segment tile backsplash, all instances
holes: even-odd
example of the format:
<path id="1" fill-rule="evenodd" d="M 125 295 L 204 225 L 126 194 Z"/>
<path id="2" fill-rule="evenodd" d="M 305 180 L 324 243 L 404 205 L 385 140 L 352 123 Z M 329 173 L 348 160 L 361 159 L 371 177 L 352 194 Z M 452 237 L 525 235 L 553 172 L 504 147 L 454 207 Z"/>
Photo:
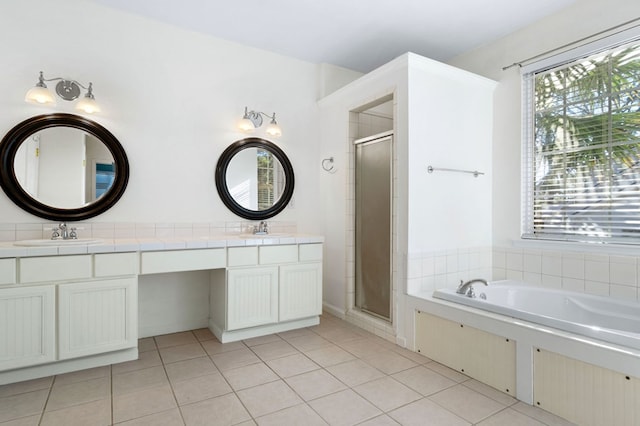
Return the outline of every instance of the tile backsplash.
<path id="1" fill-rule="evenodd" d="M 194 238 L 251 232 L 252 227 L 259 222 L 249 221 L 237 221 L 225 222 L 221 221 L 209 223 L 116 223 L 70 222 L 68 226 L 77 228 L 79 238 L 103 238 L 107 239 L 124 238 L 170 238 L 183 239 Z M 51 237 L 52 229 L 57 226 L 57 221 L 47 223 L 22 223 L 18 224 L 0 223 L 0 241 L 16 241 L 30 239 L 45 239 Z M 273 221 L 268 221 L 270 232 L 283 233 L 297 233 L 297 227 L 296 222 Z"/>
<path id="2" fill-rule="evenodd" d="M 557 251 L 540 249 L 536 250 L 515 248 L 504 248 L 494 247 L 492 255 L 493 260 L 492 273 L 494 280 L 505 279 L 521 280 L 529 284 L 580 292 L 597 295 L 614 297 L 631 301 L 639 301 L 639 279 L 640 257 L 635 256 L 611 255 L 599 253 L 585 253 L 566 251 Z"/>

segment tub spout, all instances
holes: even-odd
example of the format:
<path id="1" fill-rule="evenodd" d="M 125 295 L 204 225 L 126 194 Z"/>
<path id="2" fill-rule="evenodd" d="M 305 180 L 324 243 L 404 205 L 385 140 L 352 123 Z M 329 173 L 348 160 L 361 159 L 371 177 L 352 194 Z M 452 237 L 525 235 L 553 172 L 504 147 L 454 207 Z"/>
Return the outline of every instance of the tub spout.
<path id="1" fill-rule="evenodd" d="M 475 297 L 475 293 L 472 284 L 478 282 L 488 286 L 488 282 L 484 279 L 472 279 L 464 283 L 461 279 L 460 285 L 457 287 L 456 293 L 465 295 L 472 298 Z"/>

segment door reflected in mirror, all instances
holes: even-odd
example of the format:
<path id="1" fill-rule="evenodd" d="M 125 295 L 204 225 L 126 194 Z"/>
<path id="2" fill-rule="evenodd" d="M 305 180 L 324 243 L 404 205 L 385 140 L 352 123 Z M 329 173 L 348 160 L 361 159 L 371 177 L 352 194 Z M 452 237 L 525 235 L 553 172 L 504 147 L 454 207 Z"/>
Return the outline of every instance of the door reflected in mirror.
<path id="1" fill-rule="evenodd" d="M 78 208 L 91 204 L 109 191 L 115 179 L 115 169 L 114 158 L 106 145 L 94 136 L 79 129 L 68 127 L 52 127 L 36 132 L 23 141 L 16 152 L 14 163 L 14 170 L 16 178 L 22 189 L 35 199 L 44 204 L 60 209 Z"/>
<path id="2" fill-rule="evenodd" d="M 271 208 L 280 198 L 285 188 L 286 178 L 282 165 L 271 151 L 260 148 L 247 148 L 238 152 L 229 163 L 226 173 L 226 181 L 231 197 L 242 207 L 250 210 L 261 211 Z"/>

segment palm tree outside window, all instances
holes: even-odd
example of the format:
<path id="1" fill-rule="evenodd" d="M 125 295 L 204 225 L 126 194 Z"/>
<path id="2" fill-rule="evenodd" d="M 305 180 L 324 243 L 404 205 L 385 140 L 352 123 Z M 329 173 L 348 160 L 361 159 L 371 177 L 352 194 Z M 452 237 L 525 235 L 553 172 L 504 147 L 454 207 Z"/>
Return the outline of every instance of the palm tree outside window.
<path id="1" fill-rule="evenodd" d="M 523 237 L 561 240 L 640 243 L 640 42 L 636 41 L 547 70 L 529 73 L 524 76 L 525 92 L 529 101 L 525 106 L 525 163 Z"/>

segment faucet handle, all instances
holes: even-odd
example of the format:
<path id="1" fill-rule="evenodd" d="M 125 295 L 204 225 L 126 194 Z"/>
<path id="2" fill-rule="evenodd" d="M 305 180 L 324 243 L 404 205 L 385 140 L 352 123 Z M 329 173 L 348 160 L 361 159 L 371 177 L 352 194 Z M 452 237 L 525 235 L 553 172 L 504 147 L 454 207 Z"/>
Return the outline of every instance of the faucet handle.
<path id="1" fill-rule="evenodd" d="M 73 228 L 70 228 L 69 237 L 71 239 L 77 239 L 77 232 L 75 227 L 71 227 Z"/>
<path id="2" fill-rule="evenodd" d="M 51 238 L 52 240 L 56 239 L 60 237 L 59 229 L 58 227 L 54 227 L 53 229 L 52 227 L 52 233 Z"/>

